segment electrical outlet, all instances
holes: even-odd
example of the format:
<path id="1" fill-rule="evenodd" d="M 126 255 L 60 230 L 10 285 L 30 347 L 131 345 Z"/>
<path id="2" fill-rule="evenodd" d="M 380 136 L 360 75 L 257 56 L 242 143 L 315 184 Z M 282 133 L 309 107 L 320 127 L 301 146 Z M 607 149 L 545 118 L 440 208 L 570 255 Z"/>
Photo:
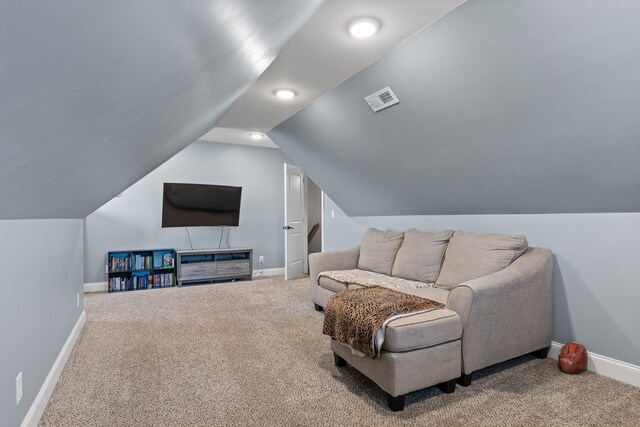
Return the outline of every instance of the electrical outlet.
<path id="1" fill-rule="evenodd" d="M 259 261 L 260 263 L 264 263 L 264 256 L 259 256 Z"/>
<path id="2" fill-rule="evenodd" d="M 22 372 L 20 372 L 16 378 L 16 404 L 20 404 L 19 403 L 22 398 L 23 393 L 22 378 Z"/>
<path id="3" fill-rule="evenodd" d="M 331 213 L 331 218 L 334 218 L 335 216 L 335 212 L 332 208 Z"/>
<path id="4" fill-rule="evenodd" d="M 80 300 L 79 293 L 77 293 L 77 307 L 81 306 L 80 305 Z"/>
<path id="5" fill-rule="evenodd" d="M 108 265 L 105 265 L 105 274 L 108 274 Z"/>

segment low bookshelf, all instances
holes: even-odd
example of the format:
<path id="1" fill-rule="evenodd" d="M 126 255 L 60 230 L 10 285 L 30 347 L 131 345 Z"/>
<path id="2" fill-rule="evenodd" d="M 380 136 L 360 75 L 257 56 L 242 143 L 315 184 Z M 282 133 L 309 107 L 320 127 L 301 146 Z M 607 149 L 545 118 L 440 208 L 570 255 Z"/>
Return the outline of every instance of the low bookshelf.
<path id="1" fill-rule="evenodd" d="M 174 249 L 147 249 L 145 250 L 133 250 L 111 251 L 107 254 L 108 263 L 106 267 L 108 279 L 108 292 L 115 292 L 161 288 L 176 286 L 176 253 Z"/>
<path id="2" fill-rule="evenodd" d="M 177 278 L 178 286 L 203 283 L 211 283 L 241 280 L 252 280 L 252 249 L 246 248 L 232 248 L 224 249 L 180 250 L 176 251 L 177 257 Z"/>

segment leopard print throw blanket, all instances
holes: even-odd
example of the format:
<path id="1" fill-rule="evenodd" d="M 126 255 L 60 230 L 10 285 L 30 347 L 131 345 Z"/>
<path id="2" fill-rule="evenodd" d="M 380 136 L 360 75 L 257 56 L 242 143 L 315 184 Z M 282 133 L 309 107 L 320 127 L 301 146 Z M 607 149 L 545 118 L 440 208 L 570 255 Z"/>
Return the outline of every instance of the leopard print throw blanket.
<path id="1" fill-rule="evenodd" d="M 438 309 L 444 308 L 444 304 L 424 298 L 377 286 L 372 287 L 345 291 L 336 294 L 330 298 L 325 308 L 325 314 L 323 328 L 323 333 L 361 353 L 373 358 L 379 357 L 384 340 L 384 333 L 387 324 L 393 320 Z"/>

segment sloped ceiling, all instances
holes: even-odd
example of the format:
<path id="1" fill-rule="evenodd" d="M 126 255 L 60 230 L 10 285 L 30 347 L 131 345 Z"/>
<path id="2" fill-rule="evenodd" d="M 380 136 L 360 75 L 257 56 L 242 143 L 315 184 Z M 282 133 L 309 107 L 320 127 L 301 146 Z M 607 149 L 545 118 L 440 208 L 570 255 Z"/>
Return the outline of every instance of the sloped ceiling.
<path id="1" fill-rule="evenodd" d="M 249 1 L 195 0 L 184 2 L 169 0 L 108 1 L 86 0 L 69 0 L 62 2 L 0 1 L 0 173 L 0 219 L 25 218 L 83 218 L 211 129 L 232 104 L 266 68 L 278 53 L 320 5 L 320 0 Z"/>
<path id="2" fill-rule="evenodd" d="M 325 0 L 313 16 L 260 77 L 256 81 L 254 85 L 242 95 L 219 122 L 220 127 L 248 130 L 258 132 L 267 132 L 302 109 L 323 94 L 331 90 L 391 50 L 465 1 L 461 0 L 404 0 L 400 1 L 380 0 Z M 372 39 L 358 39 L 349 35 L 348 24 L 355 19 L 364 16 L 383 17 L 384 23 Z M 284 87 L 297 91 L 297 96 L 284 102 L 273 96 L 273 90 Z"/>
<path id="3" fill-rule="evenodd" d="M 509 1 L 496 0 L 470 0 L 268 133 L 272 140 L 351 216 L 446 214 L 598 212 L 640 212 L 640 24 L 640 1 L 563 0 Z M 389 84 L 401 102 L 378 113 L 372 112 L 362 98 Z"/>

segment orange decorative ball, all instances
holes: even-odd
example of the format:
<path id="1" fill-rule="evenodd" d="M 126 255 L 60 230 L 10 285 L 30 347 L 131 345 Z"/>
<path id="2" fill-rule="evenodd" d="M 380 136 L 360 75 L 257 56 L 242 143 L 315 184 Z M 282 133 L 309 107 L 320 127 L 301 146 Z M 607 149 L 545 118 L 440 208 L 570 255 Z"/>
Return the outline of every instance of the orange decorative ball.
<path id="1" fill-rule="evenodd" d="M 575 342 L 568 342 L 561 349 L 558 359 L 558 366 L 561 371 L 570 374 L 578 374 L 584 372 L 587 368 L 587 352 L 583 344 Z"/>

